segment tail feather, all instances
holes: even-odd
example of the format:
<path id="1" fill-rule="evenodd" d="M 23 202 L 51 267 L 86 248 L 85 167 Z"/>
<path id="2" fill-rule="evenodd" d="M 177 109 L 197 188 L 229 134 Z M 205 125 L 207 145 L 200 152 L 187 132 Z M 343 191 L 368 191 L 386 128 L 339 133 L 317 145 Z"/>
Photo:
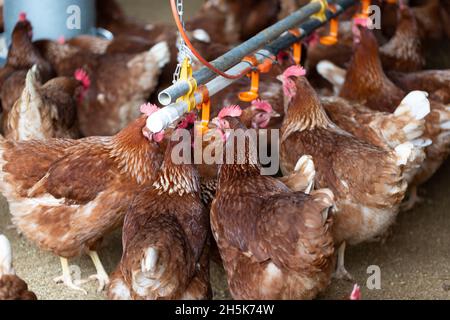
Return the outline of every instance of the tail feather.
<path id="1" fill-rule="evenodd" d="M 49 121 L 44 122 L 42 118 L 41 112 L 43 112 L 42 106 L 45 104 L 39 91 L 40 88 L 39 73 L 35 64 L 27 73 L 25 82 L 25 86 L 20 97 L 16 102 L 8 115 L 7 122 L 7 127 L 5 130 L 6 137 L 19 141 L 34 139 L 44 139 L 48 137 L 47 132 L 51 131 L 51 122 Z"/>
<path id="2" fill-rule="evenodd" d="M 424 91 L 411 91 L 402 101 L 393 114 L 398 116 L 403 115 L 409 115 L 412 119 L 416 120 L 420 120 L 425 118 L 430 112 L 430 103 L 428 99 L 428 93 Z"/>
<path id="3" fill-rule="evenodd" d="M 134 292 L 139 296 L 154 299 L 173 298 L 186 289 L 190 282 L 195 272 L 195 259 L 182 228 L 173 220 L 169 221 L 157 221 L 158 229 L 155 228 L 151 238 L 141 250 L 142 254 L 138 264 L 134 265 L 131 275 L 131 286 Z"/>
<path id="4" fill-rule="evenodd" d="M 163 42 L 158 43 L 150 49 L 149 54 L 150 55 L 152 56 L 153 60 L 157 62 L 159 68 L 162 68 L 170 62 L 170 50 L 168 45 L 167 42 L 163 41 Z"/>
<path id="5" fill-rule="evenodd" d="M 10 243 L 8 239 L 4 235 L 0 234 L 0 277 L 4 275 L 15 275 L 14 270 L 12 264 L 12 251 Z"/>
<path id="6" fill-rule="evenodd" d="M 314 186 L 314 180 L 316 175 L 315 166 L 312 157 L 308 155 L 304 155 L 298 160 L 293 173 L 287 176 L 280 178 L 280 180 L 288 186 L 291 190 L 304 192 L 309 194 L 313 190 Z"/>
<path id="7" fill-rule="evenodd" d="M 399 145 L 395 148 L 395 152 L 397 156 L 397 165 L 405 165 L 407 164 L 414 149 L 414 145 L 410 142 L 406 142 L 406 143 Z"/>
<path id="8" fill-rule="evenodd" d="M 394 148 L 403 143 L 410 142 L 415 146 L 419 148 L 423 148 L 427 145 L 429 145 L 429 140 L 424 137 L 426 129 L 426 117 L 430 112 L 430 103 L 427 97 L 428 93 L 421 91 L 413 91 L 404 98 L 393 114 L 390 114 L 384 117 L 378 117 L 375 122 L 380 122 L 381 131 L 386 141 Z"/>
<path id="9" fill-rule="evenodd" d="M 335 95 L 339 94 L 345 81 L 347 71 L 337 66 L 331 62 L 327 60 L 323 60 L 318 63 L 316 67 L 318 73 L 324 78 L 332 84 Z"/>

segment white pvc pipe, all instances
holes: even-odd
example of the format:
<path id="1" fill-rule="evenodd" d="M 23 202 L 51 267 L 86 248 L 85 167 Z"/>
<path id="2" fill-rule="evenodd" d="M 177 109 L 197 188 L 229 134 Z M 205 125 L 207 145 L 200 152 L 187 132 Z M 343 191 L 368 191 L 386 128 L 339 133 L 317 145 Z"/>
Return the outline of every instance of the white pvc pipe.
<path id="1" fill-rule="evenodd" d="M 146 125 L 151 132 L 159 132 L 167 128 L 174 122 L 182 117 L 188 110 L 188 105 L 184 102 L 178 102 L 167 106 L 157 111 L 148 117 Z M 218 76 L 206 84 L 210 96 L 214 95 L 230 85 L 239 79 L 228 79 L 221 76 Z M 227 71 L 228 74 L 235 75 L 239 74 L 250 66 L 247 62 L 242 62 Z M 269 51 L 262 49 L 255 54 L 258 63 L 262 63 L 266 58 L 272 55 Z M 196 104 L 200 104 L 203 98 L 201 94 L 195 92 L 195 98 Z"/>

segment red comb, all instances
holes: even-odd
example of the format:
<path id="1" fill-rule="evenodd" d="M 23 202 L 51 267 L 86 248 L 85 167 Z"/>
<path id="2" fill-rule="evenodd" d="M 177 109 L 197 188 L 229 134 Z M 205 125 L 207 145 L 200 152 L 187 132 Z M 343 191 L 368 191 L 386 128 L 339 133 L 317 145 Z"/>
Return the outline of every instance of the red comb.
<path id="1" fill-rule="evenodd" d="M 354 26 L 358 26 L 367 27 L 368 25 L 368 19 L 366 18 L 357 17 L 353 19 L 353 24 Z"/>
<path id="2" fill-rule="evenodd" d="M 87 89 L 89 88 L 91 83 L 90 80 L 89 76 L 85 70 L 81 69 L 77 69 L 75 72 L 74 76 L 76 80 L 80 81 L 85 89 Z"/>
<path id="3" fill-rule="evenodd" d="M 19 21 L 20 21 L 22 22 L 27 20 L 27 16 L 25 12 L 21 12 L 19 15 Z"/>
<path id="4" fill-rule="evenodd" d="M 317 31 L 315 31 L 309 35 L 304 41 L 307 45 L 312 47 L 318 44 L 320 40 L 319 33 L 318 35 Z"/>
<path id="5" fill-rule="evenodd" d="M 57 40 L 58 43 L 62 45 L 65 44 L 66 40 L 65 42 L 65 38 L 62 34 Z"/>
<path id="6" fill-rule="evenodd" d="M 194 112 L 187 114 L 183 120 L 178 126 L 179 129 L 186 129 L 190 124 L 194 124 L 197 118 L 197 116 Z"/>
<path id="7" fill-rule="evenodd" d="M 267 113 L 271 113 L 273 111 L 273 107 L 271 105 L 268 101 L 264 100 L 257 99 L 257 100 L 252 101 L 251 105 L 255 108 L 259 110 L 261 110 Z"/>
<path id="8" fill-rule="evenodd" d="M 232 105 L 222 109 L 219 113 L 218 116 L 219 119 L 222 119 L 228 116 L 231 117 L 237 117 L 241 116 L 242 112 L 242 109 L 237 105 Z"/>
<path id="9" fill-rule="evenodd" d="M 296 65 L 295 65 L 288 68 L 284 71 L 283 76 L 284 78 L 295 77 L 305 76 L 306 75 L 306 71 L 303 67 Z"/>
<path id="10" fill-rule="evenodd" d="M 145 114 L 145 115 L 149 116 L 158 110 L 159 110 L 158 106 L 155 105 L 150 103 L 148 103 L 141 105 L 140 108 L 141 113 Z"/>
<path id="11" fill-rule="evenodd" d="M 350 300 L 361 300 L 361 293 L 360 288 L 356 283 L 353 288 L 352 292 L 350 296 Z"/>

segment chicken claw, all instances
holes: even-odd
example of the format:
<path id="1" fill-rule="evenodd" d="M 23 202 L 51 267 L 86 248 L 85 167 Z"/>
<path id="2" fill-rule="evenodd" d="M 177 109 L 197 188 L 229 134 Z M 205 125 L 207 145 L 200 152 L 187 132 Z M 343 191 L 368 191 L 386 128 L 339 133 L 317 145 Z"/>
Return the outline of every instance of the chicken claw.
<path id="1" fill-rule="evenodd" d="M 76 285 L 73 281 L 70 270 L 68 262 L 68 260 L 64 258 L 60 257 L 61 264 L 62 268 L 62 275 L 57 277 L 52 280 L 56 282 L 57 283 L 62 283 L 69 288 L 73 290 L 80 291 L 87 295 L 87 291 L 80 287 Z"/>
<path id="2" fill-rule="evenodd" d="M 338 279 L 343 279 L 349 281 L 354 282 L 353 276 L 346 270 L 344 263 L 344 256 L 345 252 L 346 244 L 344 241 L 340 246 L 338 250 L 338 260 L 336 270 L 334 274 L 333 273 L 333 278 Z"/>
<path id="3" fill-rule="evenodd" d="M 422 198 L 418 196 L 418 193 L 417 186 L 412 186 L 410 189 L 408 199 L 402 203 L 401 207 L 401 211 L 405 212 L 408 211 L 412 210 L 415 206 L 417 204 L 423 202 L 423 200 Z"/>
<path id="4" fill-rule="evenodd" d="M 87 279 L 83 280 L 76 281 L 77 284 L 84 284 L 91 281 L 98 281 L 99 285 L 97 291 L 99 293 L 103 291 L 110 282 L 110 281 L 109 277 L 104 268 L 96 251 L 89 251 L 89 255 L 95 266 L 97 273 L 88 277 Z"/>

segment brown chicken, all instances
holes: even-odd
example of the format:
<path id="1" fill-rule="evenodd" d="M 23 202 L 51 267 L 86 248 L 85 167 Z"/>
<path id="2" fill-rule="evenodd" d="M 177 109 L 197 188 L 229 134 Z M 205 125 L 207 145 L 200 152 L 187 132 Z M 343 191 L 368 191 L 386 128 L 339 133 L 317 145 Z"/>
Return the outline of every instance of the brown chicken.
<path id="1" fill-rule="evenodd" d="M 100 37 L 89 35 L 81 35 L 67 40 L 63 37 L 58 38 L 58 43 L 63 44 L 67 44 L 71 46 L 78 47 L 84 51 L 88 51 L 94 54 L 100 55 L 106 53 L 107 50 L 112 41 Z M 145 50 L 144 48 L 141 52 Z"/>
<path id="2" fill-rule="evenodd" d="M 417 20 L 418 26 L 418 32 L 422 39 L 427 40 L 431 39 L 438 40 L 444 39 L 445 37 L 450 38 L 450 13 L 442 3 L 441 5 L 441 0 L 426 0 L 422 6 L 412 7 L 413 12 Z"/>
<path id="3" fill-rule="evenodd" d="M 33 292 L 28 290 L 28 285 L 21 279 L 17 276 L 14 270 L 12 262 L 12 253 L 11 246 L 8 240 L 4 235 L 0 234 L 0 300 L 37 300 L 36 296 Z"/>
<path id="4" fill-rule="evenodd" d="M 248 39 L 276 22 L 280 6 L 277 0 L 208 0 L 194 17 L 186 21 L 186 26 L 188 30 L 203 29 L 211 36 L 212 42 L 228 45 L 234 45 Z"/>
<path id="5" fill-rule="evenodd" d="M 144 103 L 156 87 L 163 67 L 170 61 L 169 49 L 166 42 L 160 42 L 147 51 L 137 54 L 126 54 L 122 53 L 98 55 L 67 44 L 62 45 L 54 42 L 45 42 L 41 41 L 39 45 L 60 76 L 72 76 L 79 67 L 85 69 L 90 79 L 90 87 L 84 95 L 78 110 L 78 118 L 81 133 L 85 136 L 98 135 L 113 135 L 139 116 L 139 111 L 135 106 Z"/>
<path id="6" fill-rule="evenodd" d="M 431 99 L 446 104 L 450 104 L 450 69 L 445 70 L 428 70 L 408 73 L 394 72 L 388 72 L 389 78 L 399 87 L 404 91 L 423 90 L 429 92 Z"/>
<path id="7" fill-rule="evenodd" d="M 400 103 L 404 96 L 403 91 L 394 85 L 387 77 L 384 73 L 379 56 L 378 44 L 371 31 L 365 28 L 359 28 L 360 35 L 355 35 L 355 46 L 353 56 L 347 71 L 345 81 L 340 92 L 340 96 L 351 101 L 359 102 L 366 105 L 374 110 L 392 112 Z"/>
<path id="8" fill-rule="evenodd" d="M 32 42 L 33 31 L 31 24 L 27 19 L 25 14 L 22 12 L 12 34 L 12 42 L 8 52 L 8 56 L 5 66 L 0 69 L 0 95 L 4 112 L 6 113 L 11 109 L 13 105 L 20 96 L 24 87 L 26 74 L 30 68 L 36 64 L 43 81 L 50 79 L 53 74 L 51 66 L 42 56 Z"/>
<path id="9" fill-rule="evenodd" d="M 304 76 L 305 71 L 299 67 L 295 66 L 286 70 L 281 79 L 286 91 L 286 96 L 289 106 L 281 130 L 281 144 L 280 155 L 282 173 L 287 174 L 291 173 L 299 157 L 306 154 L 311 155 L 316 166 L 317 175 L 315 181 L 317 187 L 331 189 L 335 195 L 337 211 L 333 233 L 335 243 L 339 245 L 337 277 L 350 277 L 344 266 L 345 243 L 356 244 L 381 237 L 394 222 L 401 202 L 406 192 L 407 184 L 403 175 L 403 167 L 410 155 L 413 147 L 410 143 L 406 143 L 393 150 L 389 151 L 361 140 L 341 129 L 328 118 L 316 93 Z"/>
<path id="10" fill-rule="evenodd" d="M 399 16 L 398 23 L 395 35 L 385 44 L 380 49 L 380 54 L 383 66 L 385 70 L 406 72 L 421 70 L 425 65 L 425 60 L 423 56 L 417 23 L 412 11 L 407 5 L 400 5 L 398 12 Z"/>
<path id="11" fill-rule="evenodd" d="M 146 127 L 146 117 L 157 110 L 157 106 L 143 105 L 140 110 L 145 114 L 113 137 L 91 137 L 79 140 L 61 139 L 35 140 L 20 142 L 1 140 L 0 145 L 1 180 L 0 190 L 8 201 L 14 225 L 30 240 L 44 250 L 53 252 L 61 258 L 63 275 L 55 279 L 71 288 L 81 290 L 72 280 L 68 266 L 68 259 L 87 251 L 95 264 L 98 273 L 91 279 L 97 279 L 102 289 L 109 280 L 97 254 L 96 249 L 104 235 L 121 225 L 126 211 L 137 190 L 153 183 L 163 158 L 159 143 L 163 140 L 164 132 L 152 133 Z"/>
<path id="12" fill-rule="evenodd" d="M 425 117 L 430 113 L 430 105 L 426 92 L 414 91 L 409 94 L 396 109 L 394 113 L 384 113 L 372 110 L 364 106 L 358 104 L 350 103 L 341 98 L 335 97 L 329 97 L 321 99 L 321 103 L 332 121 L 337 124 L 340 128 L 369 143 L 388 150 L 393 150 L 405 143 L 411 143 L 413 147 L 411 154 L 406 163 L 404 169 L 404 177 L 408 183 L 412 182 L 420 169 L 425 160 L 426 156 L 425 148 L 431 144 L 431 140 L 425 138 Z"/>
<path id="13" fill-rule="evenodd" d="M 11 110 L 6 117 L 4 127 L 4 133 L 6 138 L 18 141 L 37 139 L 45 140 L 51 138 L 79 138 L 77 118 L 77 103 L 82 100 L 83 96 L 89 88 L 90 83 L 84 71 L 79 69 L 73 77 L 60 77 L 52 79 L 43 85 L 40 84 L 38 71 L 34 65 L 27 75 L 25 87 L 20 98 L 16 102 Z"/>
<path id="14" fill-rule="evenodd" d="M 234 162 L 220 165 L 217 193 L 212 205 L 211 220 L 213 234 L 217 242 L 228 278 L 229 289 L 234 299 L 311 299 L 326 288 L 330 281 L 333 267 L 334 249 L 331 232 L 333 216 L 328 211 L 333 205 L 333 194 L 327 189 L 315 191 L 311 194 L 291 191 L 286 185 L 274 178 L 262 175 L 256 157 L 255 141 L 249 136 L 244 140 L 245 146 L 232 148 L 234 138 L 232 134 L 225 143 L 225 149 L 231 152 Z M 213 120 L 219 130 L 232 129 L 245 129 L 236 118 L 229 117 Z M 223 144 L 222 140 L 218 138 L 219 144 Z"/>
<path id="15" fill-rule="evenodd" d="M 377 43 L 370 30 L 363 28 L 357 44 L 340 93 L 340 97 L 356 102 L 364 104 L 374 110 L 392 112 L 394 112 L 406 93 L 388 79 L 382 68 Z M 424 138 L 432 140 L 432 144 L 426 148 L 427 157 L 411 187 L 411 195 L 414 202 L 416 198 L 416 187 L 429 179 L 439 168 L 450 152 L 450 108 L 436 101 L 430 100 L 430 106 L 431 112 L 426 118 L 426 122 Z"/>
<path id="16" fill-rule="evenodd" d="M 172 158 L 172 150 L 179 142 L 171 142 L 166 151 L 163 164 L 152 187 L 138 194 L 130 206 L 125 218 L 122 239 L 124 250 L 117 273 L 119 279 L 113 278 L 108 293 L 109 297 L 115 299 L 126 299 L 124 298 L 151 300 L 168 299 L 211 299 L 211 290 L 209 280 L 209 253 L 207 247 L 209 232 L 209 215 L 200 198 L 200 187 L 198 174 L 193 164 L 184 164 L 174 165 Z M 187 147 L 191 148 L 189 140 Z"/>
<path id="17" fill-rule="evenodd" d="M 426 125 L 425 117 L 430 113 L 430 103 L 427 98 L 428 94 L 422 91 L 411 91 L 403 100 L 393 113 L 375 111 L 365 106 L 358 103 L 350 102 L 338 97 L 326 97 L 321 99 L 322 104 L 331 120 L 344 130 L 369 143 L 388 149 L 394 149 L 403 143 L 410 142 L 413 144 L 414 148 L 412 153 L 406 164 L 404 173 L 407 181 L 411 183 L 426 158 L 425 148 L 431 144 L 431 140 L 425 137 Z M 332 83 L 336 94 L 340 92 L 342 85 L 345 81 L 346 71 L 336 66 L 328 61 L 321 61 L 317 67 L 320 74 Z M 405 204 L 406 209 L 412 204 Z"/>

